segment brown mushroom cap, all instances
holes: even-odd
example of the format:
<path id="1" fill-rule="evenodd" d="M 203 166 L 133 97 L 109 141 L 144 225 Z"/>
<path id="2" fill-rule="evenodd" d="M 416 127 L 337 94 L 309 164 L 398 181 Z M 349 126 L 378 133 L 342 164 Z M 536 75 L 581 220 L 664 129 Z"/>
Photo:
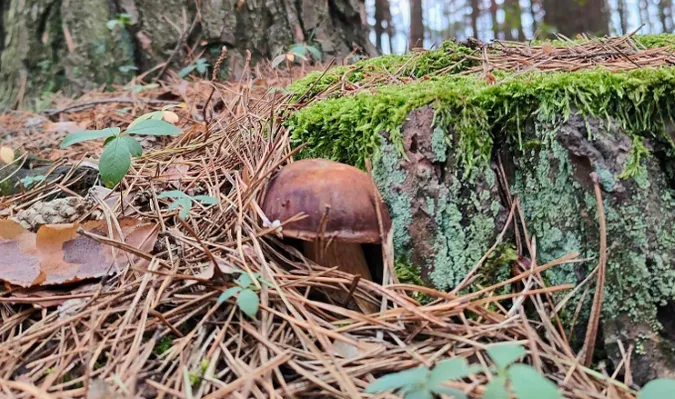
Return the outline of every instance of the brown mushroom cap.
<path id="1" fill-rule="evenodd" d="M 320 225 L 326 211 L 326 206 L 330 206 L 323 235 L 326 238 L 332 237 L 339 241 L 355 243 L 376 244 L 381 242 L 380 231 L 375 200 L 380 202 L 379 208 L 385 233 L 391 228 L 391 220 L 387 209 L 377 192 L 370 176 L 357 168 L 336 162 L 320 159 L 308 159 L 295 162 L 285 167 L 272 179 L 262 206 L 263 211 L 270 220 L 278 220 L 282 222 L 302 212 L 309 215 L 302 220 L 284 225 L 283 236 L 309 241 L 315 240 L 318 236 Z"/>

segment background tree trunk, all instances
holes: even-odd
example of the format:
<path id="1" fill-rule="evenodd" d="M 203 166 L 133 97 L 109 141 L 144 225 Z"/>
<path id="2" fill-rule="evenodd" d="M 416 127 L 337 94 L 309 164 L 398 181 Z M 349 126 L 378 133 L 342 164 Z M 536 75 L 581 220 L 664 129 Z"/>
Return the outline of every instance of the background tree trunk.
<path id="1" fill-rule="evenodd" d="M 582 33 L 601 36 L 609 34 L 609 12 L 606 0 L 588 0 L 581 2 L 574 0 L 543 0 L 543 5 L 545 12 L 544 19 L 544 23 L 556 29 L 559 33 L 572 38 L 576 35 Z"/>
<path id="2" fill-rule="evenodd" d="M 499 39 L 499 31 L 500 33 L 498 18 L 497 19 L 497 14 L 499 7 L 496 1 L 497 0 L 491 0 L 490 5 L 490 12 L 491 16 L 494 39 Z"/>
<path id="3" fill-rule="evenodd" d="M 618 0 L 617 3 L 617 11 L 619 18 L 621 30 L 620 34 L 624 35 L 625 34 L 627 33 L 628 28 L 627 13 L 627 9 L 626 0 Z"/>
<path id="4" fill-rule="evenodd" d="M 411 0 L 410 3 L 411 20 L 410 31 L 410 41 L 409 45 L 410 49 L 417 47 L 422 47 L 424 42 L 424 32 L 423 9 L 422 0 Z"/>
<path id="5" fill-rule="evenodd" d="M 471 0 L 471 24 L 473 35 L 475 38 L 479 38 L 478 23 L 478 18 L 479 20 L 481 10 L 480 9 L 480 1 L 478 0 Z"/>
<path id="6" fill-rule="evenodd" d="M 525 36 L 522 25 L 521 8 L 518 0 L 504 0 L 505 22 L 505 30 L 507 40 L 512 40 L 516 38 L 520 41 L 525 41 Z M 517 31 L 517 38 L 512 32 Z"/>
<path id="7" fill-rule="evenodd" d="M 136 73 L 147 71 L 171 59 L 171 67 L 182 68 L 202 56 L 214 63 L 223 46 L 227 46 L 231 58 L 243 60 L 242 54 L 247 50 L 251 51 L 254 60 L 273 57 L 294 43 L 311 40 L 319 43 L 325 57 L 340 57 L 349 54 L 352 50 L 369 55 L 375 55 L 375 49 L 368 39 L 368 29 L 362 21 L 361 8 L 363 0 L 269 0 L 265 1 L 203 0 L 198 13 L 193 0 L 0 0 L 0 39 L 0 108 L 29 105 L 29 99 L 63 88 L 67 94 L 75 94 L 101 85 L 124 84 Z M 110 30 L 106 24 L 121 14 L 129 14 L 130 24 L 119 23 Z M 155 78 L 159 68 L 147 78 Z"/>

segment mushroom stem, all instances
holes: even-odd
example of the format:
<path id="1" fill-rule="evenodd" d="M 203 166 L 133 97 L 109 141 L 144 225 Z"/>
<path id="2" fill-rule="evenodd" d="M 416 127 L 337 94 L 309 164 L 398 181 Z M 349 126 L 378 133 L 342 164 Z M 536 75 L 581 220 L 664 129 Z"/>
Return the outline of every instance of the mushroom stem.
<path id="1" fill-rule="evenodd" d="M 372 276 L 364 253 L 361 245 L 357 243 L 347 243 L 338 241 L 334 241 L 324 248 L 320 241 L 304 241 L 304 253 L 307 258 L 320 265 L 328 267 L 332 267 L 337 266 L 340 271 L 355 275 L 360 275 L 362 279 L 373 281 Z M 379 309 L 371 302 L 354 297 L 354 301 L 363 313 L 376 313 Z M 334 298 L 341 303 L 346 299 L 344 295 L 340 298 Z"/>

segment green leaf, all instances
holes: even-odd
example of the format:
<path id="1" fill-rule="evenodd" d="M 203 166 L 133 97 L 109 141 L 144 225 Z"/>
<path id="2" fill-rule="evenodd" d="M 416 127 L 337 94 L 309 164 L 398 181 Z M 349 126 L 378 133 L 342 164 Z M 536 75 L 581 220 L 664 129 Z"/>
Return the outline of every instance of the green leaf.
<path id="1" fill-rule="evenodd" d="M 214 205 L 218 204 L 218 200 L 215 198 L 211 196 L 203 195 L 198 195 L 191 198 L 207 205 Z"/>
<path id="2" fill-rule="evenodd" d="M 221 304 L 240 292 L 242 291 L 241 287 L 231 287 L 222 293 L 217 300 L 217 304 Z"/>
<path id="3" fill-rule="evenodd" d="M 131 137 L 127 136 L 122 136 L 118 138 L 121 140 L 126 144 L 128 148 L 131 155 L 135 157 L 138 157 L 142 155 L 142 147 L 140 143 L 136 140 Z"/>
<path id="4" fill-rule="evenodd" d="M 307 54 L 307 48 L 302 44 L 295 44 L 289 51 L 289 52 L 295 55 L 298 55 L 303 56 Z"/>
<path id="5" fill-rule="evenodd" d="M 280 64 L 286 60 L 286 54 L 281 54 L 273 59 L 272 64 L 271 63 L 272 68 L 277 68 Z"/>
<path id="6" fill-rule="evenodd" d="M 179 190 L 169 190 L 171 191 L 166 191 L 161 193 L 156 197 L 158 198 L 186 198 L 190 198 L 187 194 Z"/>
<path id="7" fill-rule="evenodd" d="M 527 365 L 521 364 L 514 364 L 507 371 L 512 388 L 518 399 L 562 399 L 562 396 L 554 383 L 540 374 L 533 368 Z"/>
<path id="8" fill-rule="evenodd" d="M 243 288 L 247 288 L 252 285 L 253 282 L 251 278 L 248 274 L 249 273 L 242 273 L 239 277 L 239 278 L 234 282 Z"/>
<path id="9" fill-rule="evenodd" d="M 126 73 L 137 70 L 139 69 L 134 65 L 124 65 L 122 66 L 121 66 L 117 69 L 122 73 Z"/>
<path id="10" fill-rule="evenodd" d="M 170 204 L 167 210 L 172 211 L 180 207 L 181 210 L 178 216 L 182 219 L 186 219 L 189 214 L 189 212 L 192 206 L 192 201 L 188 198 L 180 198 L 175 200 L 172 204 Z"/>
<path id="11" fill-rule="evenodd" d="M 185 108 L 185 104 L 184 103 L 181 103 L 177 104 L 169 104 L 162 107 L 162 111 L 166 111 L 177 107 L 184 108 Z"/>
<path id="12" fill-rule="evenodd" d="M 425 367 L 418 367 L 416 368 L 386 375 L 374 381 L 367 386 L 364 392 L 367 393 L 375 393 L 398 389 L 407 386 L 413 387 L 416 384 L 423 384 L 426 380 L 430 370 Z"/>
<path id="13" fill-rule="evenodd" d="M 675 391 L 675 380 L 671 379 L 655 379 L 646 384 L 638 393 L 637 398 L 640 399 L 664 399 L 672 396 Z"/>
<path id="14" fill-rule="evenodd" d="M 438 363 L 431 372 L 429 378 L 429 384 L 432 388 L 435 386 L 439 386 L 444 382 L 450 380 L 457 380 L 476 373 L 476 367 L 470 367 L 466 359 L 457 357 L 459 358 L 448 359 Z M 477 370 L 481 370 L 479 366 Z"/>
<path id="15" fill-rule="evenodd" d="M 320 50 L 317 47 L 310 45 L 306 47 L 308 48 L 307 49 L 316 60 L 319 61 L 322 59 L 322 54 Z"/>
<path id="16" fill-rule="evenodd" d="M 196 68 L 197 71 L 201 74 L 202 74 L 206 73 L 208 65 L 209 64 L 203 63 L 197 63 Z"/>
<path id="17" fill-rule="evenodd" d="M 433 396 L 431 392 L 427 389 L 419 388 L 421 389 L 417 389 L 407 392 L 405 395 L 405 399 L 433 399 Z"/>
<path id="18" fill-rule="evenodd" d="M 431 391 L 436 394 L 441 395 L 441 394 L 449 396 L 454 398 L 455 399 L 466 399 L 468 398 L 466 394 L 460 390 L 454 388 L 443 386 L 439 387 L 431 387 Z"/>
<path id="19" fill-rule="evenodd" d="M 61 149 L 63 149 L 80 142 L 114 136 L 118 135 L 120 132 L 120 128 L 116 127 L 112 128 L 107 128 L 100 130 L 91 130 L 73 133 L 65 137 L 60 146 Z"/>
<path id="20" fill-rule="evenodd" d="M 509 394 L 506 388 L 506 378 L 503 376 L 496 377 L 485 386 L 485 392 L 482 399 L 509 399 Z"/>
<path id="21" fill-rule="evenodd" d="M 129 169 L 131 162 L 131 155 L 127 144 L 118 137 L 106 146 L 99 160 L 99 170 L 104 183 L 106 186 L 111 187 L 119 183 L 123 178 Z"/>
<path id="22" fill-rule="evenodd" d="M 137 123 L 127 129 L 126 133 L 130 134 L 149 135 L 156 135 L 160 136 L 169 135 L 174 135 L 181 134 L 182 130 L 172 124 L 162 120 L 154 120 L 150 119 L 148 120 L 144 120 Z"/>
<path id="23" fill-rule="evenodd" d="M 184 78 L 190 74 L 196 67 L 196 65 L 190 65 L 183 68 L 178 72 L 178 76 L 181 78 Z"/>
<path id="24" fill-rule="evenodd" d="M 162 111 L 157 111 L 152 113 L 150 119 L 155 120 L 162 120 L 164 115 Z"/>
<path id="25" fill-rule="evenodd" d="M 109 30 L 113 30 L 120 22 L 118 20 L 114 19 L 115 20 L 110 20 L 106 22 L 106 26 Z"/>
<path id="26" fill-rule="evenodd" d="M 258 311 L 259 305 L 259 298 L 257 294 L 253 291 L 249 289 L 244 289 L 246 290 L 241 291 L 237 299 L 237 304 L 243 313 L 253 319 L 256 315 Z"/>
<path id="27" fill-rule="evenodd" d="M 488 354 L 499 369 L 506 369 L 511 364 L 526 354 L 524 349 L 520 344 L 506 343 L 497 343 L 489 346 L 486 350 Z"/>

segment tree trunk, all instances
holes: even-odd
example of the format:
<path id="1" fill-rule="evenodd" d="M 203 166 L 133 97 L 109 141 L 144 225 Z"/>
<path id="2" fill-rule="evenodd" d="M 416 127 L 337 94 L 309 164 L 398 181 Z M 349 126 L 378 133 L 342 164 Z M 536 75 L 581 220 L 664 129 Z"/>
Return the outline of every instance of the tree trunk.
<path id="1" fill-rule="evenodd" d="M 499 7 L 496 1 L 497 0 L 491 0 L 490 10 L 491 16 L 493 33 L 494 37 L 495 40 L 499 39 L 499 31 L 500 33 L 499 25 L 500 25 L 497 18 L 497 14 Z"/>
<path id="2" fill-rule="evenodd" d="M 670 15 L 672 11 L 672 0 L 660 0 L 658 5 L 660 22 L 662 26 L 662 33 L 667 33 L 671 31 L 671 27 L 668 21 L 670 19 Z"/>
<path id="3" fill-rule="evenodd" d="M 171 59 L 171 68 L 181 68 L 191 64 L 199 53 L 213 64 L 225 45 L 231 58 L 250 50 L 254 61 L 275 56 L 292 44 L 309 40 L 319 43 L 325 57 L 342 57 L 354 51 L 374 56 L 376 50 L 368 40 L 368 30 L 362 20 L 362 0 L 269 0 L 265 1 L 207 0 L 196 2 L 189 0 L 2 0 L 0 4 L 0 39 L 0 108 L 30 106 L 31 98 L 61 89 L 67 94 L 76 94 L 102 85 L 125 84 L 136 74 L 149 70 Z M 121 14 L 128 14 L 128 21 L 117 17 Z M 119 21 L 115 25 L 106 26 L 113 20 Z M 153 79 L 160 69 L 147 77 Z M 197 14 L 196 3 L 202 6 Z M 189 49 L 195 49 L 193 54 L 188 55 Z"/>
<path id="4" fill-rule="evenodd" d="M 391 24 L 392 18 L 391 19 L 390 5 L 388 0 L 375 0 L 375 22 L 376 44 L 377 51 L 381 54 L 383 53 L 383 36 L 385 33 L 390 37 L 388 38 L 390 47 L 389 52 L 393 51 L 391 43 L 393 32 Z"/>
<path id="5" fill-rule="evenodd" d="M 422 0 L 411 0 L 410 3 L 411 20 L 410 29 L 410 39 L 409 48 L 412 49 L 416 47 L 422 47 L 424 44 L 424 32 L 423 9 Z"/>
<path id="6" fill-rule="evenodd" d="M 530 5 L 529 9 L 532 21 L 532 26 L 533 38 L 537 38 L 537 31 L 539 26 L 538 23 L 539 21 L 538 16 L 536 10 L 536 6 L 539 2 L 539 0 L 530 0 Z"/>
<path id="7" fill-rule="evenodd" d="M 623 35 L 627 34 L 628 27 L 627 22 L 627 15 L 626 13 L 627 9 L 626 0 L 618 0 L 617 5 L 617 11 L 619 18 L 621 30 L 621 35 Z"/>
<path id="8" fill-rule="evenodd" d="M 471 0 L 471 24 L 473 35 L 475 38 L 479 38 L 478 24 L 478 20 L 480 16 L 480 1 L 478 0 Z"/>
<path id="9" fill-rule="evenodd" d="M 518 0 L 504 0 L 505 24 L 506 40 L 512 40 L 516 37 L 512 33 L 517 30 L 517 38 L 520 42 L 525 40 L 525 35 L 522 26 L 521 9 Z"/>
<path id="10" fill-rule="evenodd" d="M 609 11 L 606 0 L 588 0 L 580 2 L 576 0 L 543 0 L 543 6 L 545 11 L 544 22 L 548 25 L 554 28 L 560 33 L 568 37 L 573 37 L 578 34 L 585 34 L 601 36 L 609 34 Z"/>

